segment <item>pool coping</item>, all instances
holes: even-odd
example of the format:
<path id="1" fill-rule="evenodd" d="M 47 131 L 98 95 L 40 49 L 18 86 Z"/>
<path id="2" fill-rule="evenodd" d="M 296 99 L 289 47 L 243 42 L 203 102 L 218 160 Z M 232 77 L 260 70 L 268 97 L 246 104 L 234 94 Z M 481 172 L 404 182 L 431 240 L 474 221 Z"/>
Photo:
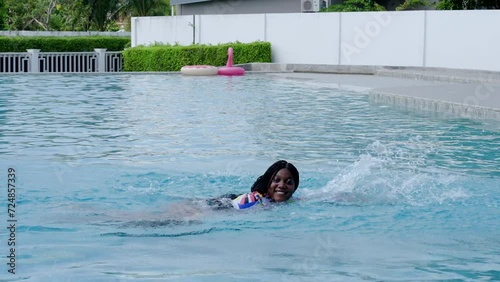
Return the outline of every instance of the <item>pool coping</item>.
<path id="1" fill-rule="evenodd" d="M 361 74 L 368 75 L 385 76 L 402 78 L 419 79 L 446 82 L 466 83 L 489 82 L 500 82 L 500 72 L 480 70 L 454 69 L 449 68 L 427 67 L 411 67 L 389 66 L 357 65 L 337 65 L 315 64 L 288 64 L 266 63 L 254 63 L 250 64 L 245 64 L 237 65 L 244 68 L 248 71 L 255 72 L 299 72 L 312 73 L 335 74 Z"/>

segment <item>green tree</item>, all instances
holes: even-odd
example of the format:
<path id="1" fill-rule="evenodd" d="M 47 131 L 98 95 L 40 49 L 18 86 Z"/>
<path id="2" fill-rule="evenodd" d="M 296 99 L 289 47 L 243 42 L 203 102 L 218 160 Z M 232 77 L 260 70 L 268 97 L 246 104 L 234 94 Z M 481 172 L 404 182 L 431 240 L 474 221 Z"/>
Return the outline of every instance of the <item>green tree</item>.
<path id="1" fill-rule="evenodd" d="M 8 8 L 6 13 L 8 26 L 9 30 L 51 30 L 78 31 L 87 30 L 89 26 L 88 20 L 89 18 L 90 7 L 84 4 L 83 0 L 25 0 L 21 1 L 15 0 L 5 0 L 5 4 Z"/>
<path id="2" fill-rule="evenodd" d="M 435 4 L 427 0 L 406 0 L 405 2 L 396 7 L 396 11 L 419 10 L 423 10 L 432 8 Z"/>
<path id="3" fill-rule="evenodd" d="M 442 0 L 437 4 L 436 9 L 443 10 L 463 10 L 484 9 L 500 9 L 500 0 Z"/>
<path id="4" fill-rule="evenodd" d="M 0 29 L 19 30 L 50 30 L 73 31 L 82 31 L 93 30 L 102 31 L 118 29 L 116 21 L 120 19 L 127 19 L 133 16 L 161 16 L 170 14 L 170 0 L 0 0 Z"/>
<path id="5" fill-rule="evenodd" d="M 53 30 L 66 31 L 86 31 L 90 25 L 89 20 L 90 6 L 84 4 L 83 0 L 57 0 L 58 4 L 56 6 L 56 10 L 54 14 L 51 19 L 50 25 Z"/>
<path id="6" fill-rule="evenodd" d="M 139 17 L 144 16 L 161 16 L 170 15 L 170 5 L 169 0 L 128 0 L 128 12 L 130 16 L 135 16 Z"/>
<path id="7" fill-rule="evenodd" d="M 5 4 L 3 0 L 0 0 L 0 30 L 3 30 L 8 28 L 7 23 L 7 16 Z"/>
<path id="8" fill-rule="evenodd" d="M 115 21 L 119 16 L 123 9 L 127 7 L 127 3 L 119 0 L 85 0 L 82 2 L 90 7 L 90 11 L 88 19 L 89 25 L 87 29 L 95 30 L 100 31 L 106 31 Z"/>
<path id="9" fill-rule="evenodd" d="M 341 3 L 329 6 L 328 8 L 323 8 L 320 12 L 356 12 L 361 11 L 359 12 L 366 11 L 385 11 L 386 9 L 382 6 L 372 0 L 346 0 Z"/>
<path id="10" fill-rule="evenodd" d="M 127 0 L 127 8 L 123 10 L 123 12 L 120 17 L 125 25 L 124 26 L 124 30 L 130 31 L 131 26 L 130 19 L 131 17 L 150 16 L 164 16 L 171 15 L 171 8 L 169 0 Z"/>
<path id="11" fill-rule="evenodd" d="M 56 0 L 26 0 L 22 1 L 16 0 L 4 0 L 4 4 L 7 9 L 7 22 L 10 30 L 51 30 L 49 25 L 53 10 L 55 9 L 56 4 Z"/>

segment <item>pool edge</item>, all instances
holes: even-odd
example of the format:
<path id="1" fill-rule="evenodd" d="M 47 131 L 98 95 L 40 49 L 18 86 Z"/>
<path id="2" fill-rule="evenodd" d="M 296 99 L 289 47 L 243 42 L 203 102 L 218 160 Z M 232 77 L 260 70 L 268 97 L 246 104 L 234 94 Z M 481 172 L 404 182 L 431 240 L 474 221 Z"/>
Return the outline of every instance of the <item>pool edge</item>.
<path id="1" fill-rule="evenodd" d="M 401 67 L 387 66 L 365 65 L 338 65 L 316 64 L 289 64 L 267 63 L 251 63 L 238 65 L 244 67 L 247 71 L 258 72 L 300 72 L 319 73 L 342 74 L 360 74 L 417 79 L 446 82 L 466 83 L 487 82 L 500 82 L 500 72 L 480 70 L 453 69 L 449 68 L 427 67 Z"/>

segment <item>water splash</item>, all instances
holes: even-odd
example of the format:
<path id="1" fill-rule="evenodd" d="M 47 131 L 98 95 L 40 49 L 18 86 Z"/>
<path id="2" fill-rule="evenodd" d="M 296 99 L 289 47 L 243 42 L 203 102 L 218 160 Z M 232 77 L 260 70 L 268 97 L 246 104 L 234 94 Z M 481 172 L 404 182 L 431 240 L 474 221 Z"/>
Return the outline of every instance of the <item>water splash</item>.
<path id="1" fill-rule="evenodd" d="M 366 154 L 360 155 L 358 160 L 344 169 L 324 186 L 319 189 L 311 190 L 304 189 L 303 196 L 316 201 L 325 201 L 348 205 L 399 204 L 417 206 L 432 204 L 441 204 L 451 201 L 462 201 L 472 196 L 471 192 L 463 189 L 464 176 L 440 170 L 427 164 L 429 155 L 434 153 L 433 142 L 424 142 L 418 136 L 405 142 L 382 143 L 378 140 L 366 147 Z"/>

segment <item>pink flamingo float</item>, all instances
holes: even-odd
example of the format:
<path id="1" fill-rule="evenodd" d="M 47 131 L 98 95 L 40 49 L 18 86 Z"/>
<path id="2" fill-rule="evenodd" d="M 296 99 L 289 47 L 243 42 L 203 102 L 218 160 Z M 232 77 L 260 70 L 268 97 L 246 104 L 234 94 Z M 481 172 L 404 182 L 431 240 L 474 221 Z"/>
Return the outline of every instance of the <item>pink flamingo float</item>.
<path id="1" fill-rule="evenodd" d="M 244 75 L 245 70 L 241 67 L 233 67 L 233 48 L 231 47 L 229 48 L 228 49 L 228 58 L 227 63 L 225 67 L 219 67 L 218 70 L 218 75 L 224 75 L 228 76 L 239 75 Z"/>

